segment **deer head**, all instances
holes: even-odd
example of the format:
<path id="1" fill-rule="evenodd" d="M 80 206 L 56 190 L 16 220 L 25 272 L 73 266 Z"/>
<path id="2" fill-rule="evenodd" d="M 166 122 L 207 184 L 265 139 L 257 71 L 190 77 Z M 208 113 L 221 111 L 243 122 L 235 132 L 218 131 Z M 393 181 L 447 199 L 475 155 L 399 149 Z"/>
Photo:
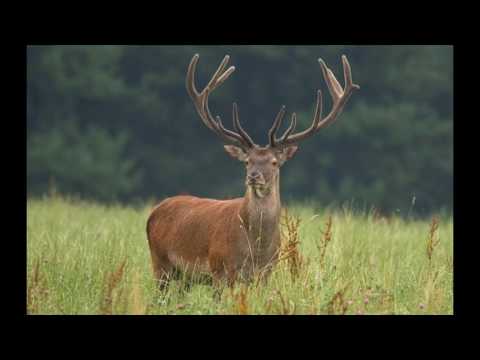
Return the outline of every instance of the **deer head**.
<path id="1" fill-rule="evenodd" d="M 292 114 L 291 123 L 279 139 L 277 133 L 281 125 L 282 120 L 285 114 L 285 106 L 283 106 L 275 119 L 271 128 L 268 133 L 269 143 L 263 147 L 255 144 L 240 123 L 237 105 L 233 102 L 233 131 L 225 128 L 219 116 L 213 117 L 209 109 L 208 100 L 210 93 L 226 80 L 235 70 L 234 65 L 225 70 L 230 57 L 226 55 L 206 87 L 199 93 L 196 88 L 194 78 L 195 70 L 200 55 L 196 54 L 192 59 L 188 68 L 186 80 L 187 90 L 195 105 L 197 111 L 204 124 L 226 142 L 231 144 L 223 146 L 229 155 L 245 164 L 246 168 L 246 186 L 252 188 L 258 197 L 263 197 L 270 192 L 272 187 L 279 175 L 279 169 L 285 162 L 293 157 L 297 151 L 299 142 L 308 138 L 337 119 L 354 90 L 360 87 L 352 82 L 351 67 L 345 55 L 342 56 L 345 84 L 342 88 L 332 72 L 322 59 L 318 60 L 326 83 L 333 100 L 333 105 L 331 111 L 326 117 L 322 118 L 322 93 L 318 89 L 314 116 L 311 126 L 302 132 L 294 133 L 296 125 L 296 113 Z"/>

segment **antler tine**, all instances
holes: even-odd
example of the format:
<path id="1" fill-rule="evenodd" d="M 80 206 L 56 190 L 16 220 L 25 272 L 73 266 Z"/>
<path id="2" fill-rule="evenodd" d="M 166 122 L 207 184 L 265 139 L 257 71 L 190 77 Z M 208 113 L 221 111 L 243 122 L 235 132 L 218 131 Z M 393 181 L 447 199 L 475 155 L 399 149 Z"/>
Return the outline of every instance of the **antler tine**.
<path id="1" fill-rule="evenodd" d="M 276 117 L 272 126 L 268 133 L 269 137 L 269 143 L 270 147 L 274 147 L 276 144 L 276 139 L 275 137 L 278 130 L 280 126 L 285 113 L 285 105 L 282 105 L 282 106 L 279 112 Z"/>
<path id="2" fill-rule="evenodd" d="M 187 91 L 191 94 L 198 94 L 198 92 L 196 89 L 193 78 L 195 73 L 197 63 L 199 58 L 199 54 L 195 54 L 192 58 L 187 71 L 186 83 Z"/>
<path id="3" fill-rule="evenodd" d="M 229 55 L 226 55 L 219 66 L 209 82 L 206 87 L 210 89 L 210 92 L 220 85 L 235 71 L 235 66 L 230 66 L 225 72 L 224 70 L 229 61 L 230 57 Z"/>
<path id="4" fill-rule="evenodd" d="M 205 116 L 204 113 L 204 108 L 203 101 L 205 96 L 208 97 L 208 85 L 200 94 L 196 89 L 194 77 L 195 77 L 196 68 L 199 58 L 199 54 L 195 54 L 192 58 L 187 71 L 186 82 L 186 88 L 189 95 L 193 101 L 197 111 L 199 114 L 204 124 L 210 129 L 216 132 L 216 127 L 212 123 L 212 119 Z"/>
<path id="5" fill-rule="evenodd" d="M 309 132 L 314 131 L 320 121 L 322 114 L 323 107 L 322 106 L 322 94 L 321 89 L 317 90 L 317 96 L 315 109 L 314 118 L 311 125 L 305 132 Z M 288 128 L 282 136 L 277 142 L 280 143 L 284 142 L 288 137 L 294 129 L 296 126 L 296 115 L 294 112 L 292 115 L 292 119 L 290 127 Z"/>
<path id="6" fill-rule="evenodd" d="M 342 96 L 344 92 L 341 86 L 331 70 L 327 66 L 322 58 L 318 59 L 318 60 L 322 70 L 323 75 L 328 87 L 330 93 L 332 97 L 334 102 L 338 101 L 338 99 Z"/>
<path id="7" fill-rule="evenodd" d="M 188 68 L 186 79 L 186 89 L 193 101 L 197 111 L 203 123 L 210 129 L 227 141 L 232 142 L 244 147 L 252 147 L 254 144 L 252 140 L 239 124 L 239 121 L 234 119 L 234 124 L 238 126 L 238 130 L 239 134 L 229 130 L 224 127 L 219 117 L 215 119 L 211 114 L 208 103 L 209 94 L 226 80 L 234 71 L 236 67 L 230 66 L 226 71 L 225 68 L 230 58 L 229 55 L 226 55 L 205 88 L 199 93 L 196 87 L 194 79 L 196 68 L 199 58 L 199 54 L 194 54 Z"/>
<path id="8" fill-rule="evenodd" d="M 318 59 L 326 83 L 333 100 L 333 104 L 332 109 L 328 115 L 323 119 L 321 114 L 322 110 L 322 99 L 320 89 L 317 94 L 317 104 L 314 118 L 310 127 L 302 132 L 292 135 L 284 135 L 280 140 L 281 144 L 284 145 L 295 143 L 308 137 L 314 134 L 321 128 L 326 126 L 337 119 L 343 108 L 354 90 L 360 89 L 359 85 L 353 83 L 352 78 L 350 65 L 345 55 L 342 55 L 342 59 L 344 74 L 345 86 L 343 89 L 331 70 L 326 65 L 322 59 Z"/>
<path id="9" fill-rule="evenodd" d="M 357 90 L 361 89 L 360 88 L 360 86 L 356 84 L 354 84 L 352 80 L 351 67 L 346 56 L 344 55 L 342 55 L 342 60 L 344 72 L 344 78 L 347 86 Z"/>
<path id="10" fill-rule="evenodd" d="M 295 129 L 297 122 L 296 117 L 296 113 L 293 113 L 292 116 L 291 124 L 290 125 L 281 137 L 277 142 L 281 144 L 290 134 Z"/>
<path id="11" fill-rule="evenodd" d="M 217 79 L 215 87 L 219 86 L 220 85 L 234 72 L 236 68 L 233 66 L 231 66 Z"/>
<path id="12" fill-rule="evenodd" d="M 216 122 L 214 121 L 212 125 L 216 128 L 217 132 L 222 132 L 221 136 L 232 142 L 237 143 L 237 145 L 249 147 L 253 147 L 254 144 L 252 140 L 249 136 L 243 129 L 240 124 L 238 114 L 236 110 L 236 103 L 234 103 L 233 119 L 234 127 L 235 132 L 225 128 L 219 116 L 216 117 Z M 207 94 L 204 101 L 204 104 L 208 119 L 214 119 L 210 111 L 208 103 L 208 95 L 211 91 L 207 91 Z"/>
<path id="13" fill-rule="evenodd" d="M 210 124 L 209 128 L 214 131 L 214 132 L 225 140 L 235 143 L 238 145 L 244 146 L 245 144 L 242 138 L 237 134 L 225 128 L 221 122 L 219 115 L 216 118 L 217 121 L 214 121 L 208 105 L 208 97 L 211 91 L 208 87 L 205 90 L 205 95 L 202 100 L 202 106 L 204 115 L 206 113 L 205 119 L 201 117 L 205 124 Z"/>
<path id="14" fill-rule="evenodd" d="M 216 116 L 216 121 L 212 120 L 214 119 L 210 111 L 208 103 L 208 98 L 210 91 L 208 88 L 206 88 L 205 97 L 203 101 L 203 106 L 205 111 L 207 115 L 206 117 L 207 121 L 211 124 L 212 130 L 224 139 L 231 142 L 235 143 L 241 146 L 249 146 L 249 143 L 246 141 L 238 134 L 225 128 L 221 120 L 220 116 Z"/>
<path id="15" fill-rule="evenodd" d="M 240 135 L 225 128 L 221 120 L 220 116 L 216 116 L 216 123 L 218 126 L 218 130 L 219 130 L 218 134 L 224 139 L 228 141 L 236 143 L 241 146 L 245 146 L 246 145 L 244 140 Z"/>
<path id="16" fill-rule="evenodd" d="M 318 131 L 319 129 L 328 125 L 337 119 L 354 90 L 360 89 L 359 85 L 353 83 L 352 79 L 351 68 L 349 63 L 345 55 L 342 55 L 342 61 L 344 73 L 345 88 L 342 90 L 337 80 L 331 71 L 328 72 L 331 74 L 330 79 L 332 83 L 337 89 L 337 93 L 340 93 L 340 96 L 336 99 L 334 99 L 334 104 L 330 113 L 323 119 L 319 123 L 314 131 Z"/>
<path id="17" fill-rule="evenodd" d="M 226 55 L 222 61 L 214 74 L 211 79 L 208 83 L 206 87 L 207 88 L 211 88 L 209 89 L 214 90 L 217 84 L 218 77 L 219 78 L 222 74 L 222 73 L 230 58 L 229 55 Z"/>
<path id="18" fill-rule="evenodd" d="M 233 106 L 233 121 L 235 130 L 238 132 L 243 139 L 249 146 L 249 147 L 253 147 L 254 146 L 254 142 L 248 134 L 242 127 L 240 123 L 237 105 L 234 101 Z"/>
<path id="19" fill-rule="evenodd" d="M 210 90 L 207 86 L 202 93 L 203 93 L 203 95 L 200 100 L 201 101 L 200 108 L 201 113 L 202 111 L 201 117 L 204 123 L 211 129 L 215 131 L 219 131 L 218 124 L 212 119 L 214 119 L 210 111 L 208 103 L 208 99 L 210 92 Z M 205 115 L 202 118 L 202 114 Z M 207 116 L 205 116 L 206 113 Z"/>

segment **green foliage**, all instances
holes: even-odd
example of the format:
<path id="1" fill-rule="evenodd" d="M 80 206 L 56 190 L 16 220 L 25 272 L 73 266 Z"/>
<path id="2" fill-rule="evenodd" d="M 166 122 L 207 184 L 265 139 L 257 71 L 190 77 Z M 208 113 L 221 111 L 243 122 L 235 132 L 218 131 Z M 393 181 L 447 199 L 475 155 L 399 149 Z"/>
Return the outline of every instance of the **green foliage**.
<path id="1" fill-rule="evenodd" d="M 79 132 L 74 122 L 68 122 L 61 128 L 56 128 L 49 132 L 34 134 L 29 137 L 27 159 L 27 176 L 31 181 L 31 185 L 28 190 L 32 193 L 44 193 L 51 190 L 78 195 L 82 197 L 92 197 L 104 201 L 118 200 L 118 197 L 128 195 L 135 191 L 141 180 L 139 172 L 134 172 L 134 161 L 126 159 L 125 146 L 128 138 L 125 134 L 111 135 L 104 129 L 92 127 L 87 128 L 84 132 Z M 53 186 L 55 189 L 48 188 Z"/>
<path id="2" fill-rule="evenodd" d="M 315 188 L 326 182 L 331 187 L 329 192 L 326 188 L 322 193 L 327 204 L 333 201 L 347 201 L 353 198 L 365 201 L 381 209 L 391 210 L 393 205 L 405 211 L 414 197 L 416 198 L 416 208 L 424 213 L 428 210 L 436 209 L 452 203 L 453 178 L 451 168 L 453 161 L 453 153 L 452 122 L 443 121 L 428 109 L 424 110 L 409 103 L 399 103 L 394 107 L 383 106 L 371 107 L 362 102 L 357 102 L 344 116 L 336 128 L 332 126 L 322 145 L 323 150 L 321 156 L 315 158 L 315 144 L 307 156 L 311 159 L 312 172 L 315 168 L 322 169 L 322 175 L 310 178 L 310 182 L 305 186 Z M 363 132 L 370 136 L 358 136 Z M 306 147 L 305 152 L 311 149 Z"/>
<path id="3" fill-rule="evenodd" d="M 298 233 L 297 262 L 283 260 L 276 265 L 267 284 L 253 285 L 246 288 L 239 283 L 232 292 L 225 290 L 220 301 L 213 300 L 213 288 L 199 283 L 184 293 L 185 278 L 172 283 L 165 297 L 158 293 L 154 282 L 145 228 L 150 206 L 135 208 L 74 201 L 55 197 L 41 200 L 28 200 L 27 205 L 27 310 L 29 314 L 239 314 L 358 314 L 453 314 L 453 219 L 447 216 L 438 218 L 438 228 L 434 228 L 430 219 L 423 221 L 404 220 L 398 217 L 382 218 L 378 214 L 354 211 L 346 207 L 337 212 L 330 209 L 315 210 L 309 206 L 300 205 L 289 208 L 290 216 L 300 218 L 299 226 L 291 231 Z M 283 225 L 284 243 L 292 243 L 287 230 Z"/>
<path id="4" fill-rule="evenodd" d="M 50 179 L 54 179 L 59 190 L 101 200 L 131 200 L 137 198 L 160 198 L 183 192 L 210 197 L 239 196 L 242 192 L 242 168 L 224 153 L 220 141 L 202 125 L 185 90 L 185 72 L 192 55 L 197 52 L 201 55 L 197 73 L 197 83 L 203 87 L 225 54 L 231 54 L 231 62 L 237 69 L 232 78 L 211 96 L 211 110 L 229 123 L 232 101 L 238 101 L 242 123 L 257 143 L 266 144 L 267 132 L 282 103 L 289 112 L 298 112 L 299 129 L 307 128 L 312 120 L 315 90 L 324 89 L 324 113 L 330 108 L 331 102 L 316 59 L 321 56 L 343 83 L 340 55 L 344 53 L 349 57 L 355 82 L 362 87 L 352 98 L 337 123 L 300 145 L 300 152 L 282 171 L 282 195 L 287 200 L 312 200 L 322 203 L 340 203 L 353 200 L 363 206 L 375 206 L 385 212 L 399 211 L 406 215 L 415 196 L 414 212 L 426 214 L 440 208 L 451 209 L 453 202 L 453 46 L 250 46 L 30 46 L 27 53 L 27 182 L 29 195 L 40 195 L 46 191 Z"/>

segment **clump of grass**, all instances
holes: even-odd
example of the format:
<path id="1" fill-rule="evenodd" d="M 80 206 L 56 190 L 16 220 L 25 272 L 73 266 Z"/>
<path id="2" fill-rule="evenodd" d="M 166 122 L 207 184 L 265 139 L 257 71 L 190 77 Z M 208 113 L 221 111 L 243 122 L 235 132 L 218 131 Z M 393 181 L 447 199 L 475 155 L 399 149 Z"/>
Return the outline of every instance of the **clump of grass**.
<path id="1" fill-rule="evenodd" d="M 100 314 L 109 315 L 113 314 L 114 300 L 114 291 L 122 280 L 124 274 L 124 270 L 126 263 L 126 259 L 124 259 L 117 268 L 117 269 L 110 273 L 105 277 L 104 284 L 103 292 L 101 298 L 100 310 Z M 116 295 L 117 300 L 122 299 L 123 287 L 121 287 L 119 291 Z"/>
<path id="2" fill-rule="evenodd" d="M 282 245 L 280 251 L 279 261 L 287 260 L 287 261 L 292 280 L 295 280 L 299 276 L 303 263 L 303 259 L 300 253 L 299 248 L 300 240 L 299 235 L 299 231 L 301 219 L 297 216 L 290 215 L 286 207 L 284 210 L 282 226 Z"/>

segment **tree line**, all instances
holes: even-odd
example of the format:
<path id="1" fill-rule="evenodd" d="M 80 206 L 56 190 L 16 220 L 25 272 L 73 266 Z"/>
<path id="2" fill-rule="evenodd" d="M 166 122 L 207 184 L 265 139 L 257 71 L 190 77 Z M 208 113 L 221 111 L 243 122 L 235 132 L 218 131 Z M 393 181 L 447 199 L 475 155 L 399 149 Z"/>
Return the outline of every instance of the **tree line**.
<path id="1" fill-rule="evenodd" d="M 297 113 L 297 129 L 307 128 L 312 121 L 317 88 L 324 92 L 324 114 L 330 110 L 331 102 L 317 59 L 321 56 L 343 84 L 341 55 L 346 53 L 352 67 L 353 79 L 362 88 L 354 94 L 337 122 L 301 144 L 297 156 L 282 169 L 282 198 L 288 201 L 310 201 L 320 206 L 349 202 L 368 207 L 374 206 L 384 212 L 412 212 L 426 214 L 442 209 L 451 210 L 453 203 L 453 46 L 167 46 L 28 46 L 27 51 L 27 190 L 29 196 L 41 196 L 54 184 L 59 192 L 107 202 L 115 201 L 128 202 L 170 196 L 180 193 L 209 197 L 235 197 L 243 194 L 243 167 L 224 152 L 221 141 L 202 124 L 185 89 L 185 77 L 188 64 L 195 53 L 200 53 L 196 82 L 204 87 L 226 53 L 237 70 L 209 99 L 212 113 L 221 115 L 223 122 L 231 127 L 232 102 L 238 102 L 241 123 L 257 144 L 266 144 L 268 130 L 282 105 L 286 106 L 288 119 L 293 111 Z"/>

